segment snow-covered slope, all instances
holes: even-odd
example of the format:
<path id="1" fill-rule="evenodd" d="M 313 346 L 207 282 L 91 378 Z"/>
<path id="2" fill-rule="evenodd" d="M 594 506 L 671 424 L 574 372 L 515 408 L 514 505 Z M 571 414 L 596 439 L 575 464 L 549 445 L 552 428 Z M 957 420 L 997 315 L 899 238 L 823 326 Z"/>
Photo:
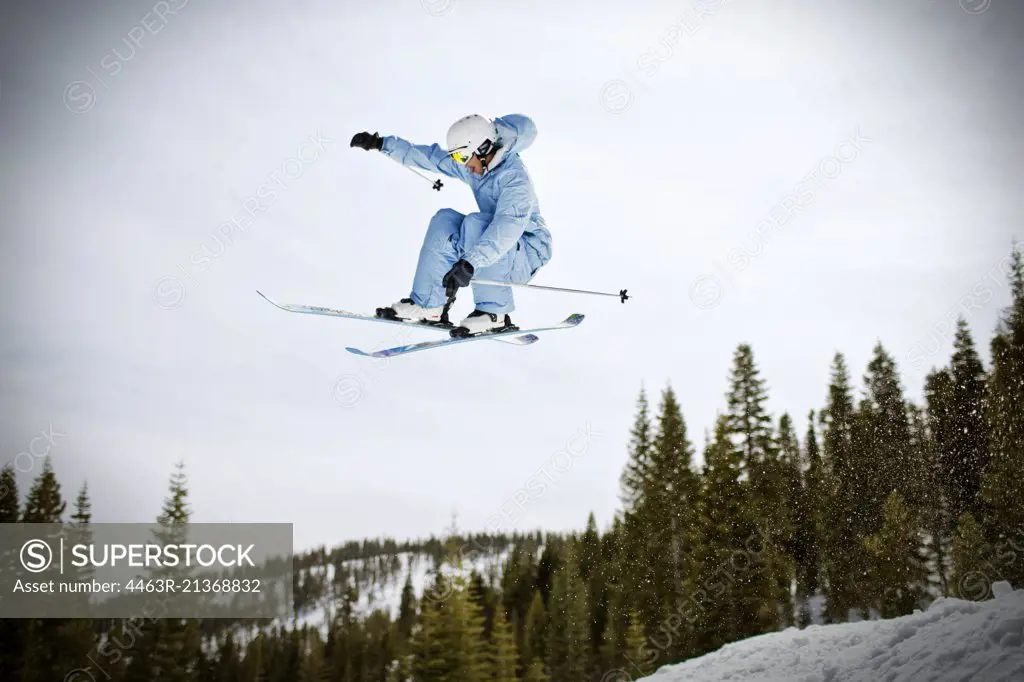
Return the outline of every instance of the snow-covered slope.
<path id="1" fill-rule="evenodd" d="M 423 555 L 404 552 L 397 555 L 402 568 L 386 580 L 378 579 L 372 582 L 350 580 L 349 584 L 355 586 L 360 596 L 356 611 L 365 618 L 374 608 L 388 611 L 392 618 L 397 618 L 401 599 L 401 593 L 407 576 L 411 576 L 413 589 L 417 599 L 422 598 L 426 586 L 434 580 L 434 569 L 432 560 Z M 500 581 L 503 566 L 510 554 L 511 546 L 492 553 L 473 552 L 461 557 L 465 563 L 461 574 L 467 578 L 474 569 L 486 579 L 492 574 Z M 317 627 L 326 635 L 330 617 L 337 608 L 337 594 L 329 594 L 313 606 L 296 615 L 295 621 L 299 626 L 306 625 Z M 327 584 L 334 584 L 334 566 L 330 565 L 322 569 L 313 569 L 315 573 L 322 574 Z M 276 624 L 289 626 L 293 625 L 292 618 L 277 619 Z M 539 556 L 543 549 L 542 544 L 537 550 Z M 444 574 L 449 575 L 451 571 L 443 570 Z M 359 562 L 347 562 L 351 566 Z"/>
<path id="2" fill-rule="evenodd" d="M 640 682 L 708 682 L 720 680 L 782 682 L 947 682 L 1024 682 L 1024 589 L 1013 590 L 1006 582 L 993 585 L 994 599 L 982 603 L 940 597 L 925 610 L 900 618 L 823 626 L 813 625 L 802 630 L 795 628 L 726 645 L 713 653 L 676 665 L 666 666 Z M 606 676 L 606 682 L 630 679 L 624 670 L 621 677 Z"/>

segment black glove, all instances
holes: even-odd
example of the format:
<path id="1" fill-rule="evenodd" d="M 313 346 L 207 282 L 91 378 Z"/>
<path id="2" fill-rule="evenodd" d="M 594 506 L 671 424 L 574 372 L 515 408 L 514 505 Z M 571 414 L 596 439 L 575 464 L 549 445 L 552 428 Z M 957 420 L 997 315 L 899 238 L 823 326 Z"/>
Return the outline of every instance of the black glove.
<path id="1" fill-rule="evenodd" d="M 380 151 L 383 144 L 383 139 L 376 132 L 372 134 L 365 132 L 360 132 L 353 136 L 350 145 L 352 147 L 359 147 L 367 151 L 374 149 Z"/>
<path id="2" fill-rule="evenodd" d="M 443 278 L 442 283 L 446 289 L 446 293 L 450 298 L 461 287 L 468 286 L 473 275 L 474 271 L 474 267 L 466 260 L 460 259 Z"/>

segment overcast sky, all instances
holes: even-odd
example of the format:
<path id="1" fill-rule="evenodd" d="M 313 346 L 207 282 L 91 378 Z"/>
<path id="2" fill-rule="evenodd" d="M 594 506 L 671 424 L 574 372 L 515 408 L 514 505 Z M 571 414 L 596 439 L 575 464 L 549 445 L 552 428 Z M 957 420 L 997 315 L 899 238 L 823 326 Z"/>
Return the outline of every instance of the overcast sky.
<path id="1" fill-rule="evenodd" d="M 384 535 L 402 538 L 443 534 L 456 511 L 461 529 L 580 529 L 591 510 L 603 526 L 613 517 L 637 392 L 645 384 L 654 403 L 667 382 L 676 389 L 697 451 L 723 402 L 735 346 L 750 343 L 771 392 L 772 413 L 791 412 L 803 433 L 807 411 L 824 403 L 832 355 L 846 353 L 857 386 L 877 340 L 898 358 L 910 394 L 917 398 L 926 371 L 947 361 L 954 317 L 964 310 L 985 357 L 996 315 L 1010 300 L 1001 271 L 1021 227 L 1023 11 L 1007 2 L 937 0 L 908 2 L 588 2 L 428 0 L 224 4 L 168 0 L 155 3 L 31 3 L 32 10 L 4 8 L 0 28 L 0 208 L 3 309 L 0 315 L 0 462 L 17 461 L 26 486 L 42 465 L 24 451 L 44 452 L 49 429 L 53 460 L 68 497 L 88 478 L 97 521 L 150 521 L 157 515 L 175 461 L 186 461 L 196 521 L 293 521 L 297 548 Z M 451 179 L 440 192 L 381 155 L 347 147 L 352 134 L 364 130 L 442 144 L 450 122 L 468 113 L 529 115 L 539 132 L 524 156 L 553 238 L 553 258 L 535 284 L 631 292 L 631 301 L 517 289 L 518 324 L 548 323 L 580 311 L 584 324 L 523 349 L 486 341 L 381 362 L 351 356 L 344 347 L 378 348 L 437 336 L 430 332 L 280 312 L 256 295 L 257 288 L 280 301 L 369 311 L 407 295 L 424 230 L 437 209 L 475 210 L 470 190 Z M 469 311 L 465 294 L 454 314 Z"/>

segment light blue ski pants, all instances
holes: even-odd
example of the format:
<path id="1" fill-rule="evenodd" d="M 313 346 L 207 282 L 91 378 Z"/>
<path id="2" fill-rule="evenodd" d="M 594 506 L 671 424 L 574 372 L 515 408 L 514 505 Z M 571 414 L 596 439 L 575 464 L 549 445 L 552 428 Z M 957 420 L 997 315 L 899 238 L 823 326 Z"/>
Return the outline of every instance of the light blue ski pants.
<path id="1" fill-rule="evenodd" d="M 430 308 L 443 306 L 448 299 L 441 279 L 476 243 L 493 218 L 490 214 L 472 213 L 466 215 L 448 208 L 438 211 L 430 221 L 421 250 L 410 296 L 416 304 Z M 524 241 L 525 237 L 521 237 L 517 244 L 493 264 L 474 272 L 474 278 L 521 283 L 529 282 L 533 274 Z M 512 287 L 471 284 L 476 309 L 491 313 L 502 314 L 511 313 L 515 309 Z"/>

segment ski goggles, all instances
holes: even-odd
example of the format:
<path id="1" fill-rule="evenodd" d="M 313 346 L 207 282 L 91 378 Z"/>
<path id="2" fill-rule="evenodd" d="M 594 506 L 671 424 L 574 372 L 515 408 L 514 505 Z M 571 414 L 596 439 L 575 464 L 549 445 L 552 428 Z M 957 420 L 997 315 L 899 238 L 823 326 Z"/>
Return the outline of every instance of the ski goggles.
<path id="1" fill-rule="evenodd" d="M 454 150 L 449 152 L 450 157 L 459 164 L 464 165 L 467 163 L 470 157 L 462 151 Z"/>
<path id="2" fill-rule="evenodd" d="M 464 146 L 448 151 L 450 157 L 458 163 L 464 165 L 469 161 L 471 154 L 466 154 L 464 150 L 468 148 Z M 486 140 L 476 149 L 475 154 L 481 159 L 486 158 L 488 154 L 497 149 L 498 145 L 490 140 Z"/>

